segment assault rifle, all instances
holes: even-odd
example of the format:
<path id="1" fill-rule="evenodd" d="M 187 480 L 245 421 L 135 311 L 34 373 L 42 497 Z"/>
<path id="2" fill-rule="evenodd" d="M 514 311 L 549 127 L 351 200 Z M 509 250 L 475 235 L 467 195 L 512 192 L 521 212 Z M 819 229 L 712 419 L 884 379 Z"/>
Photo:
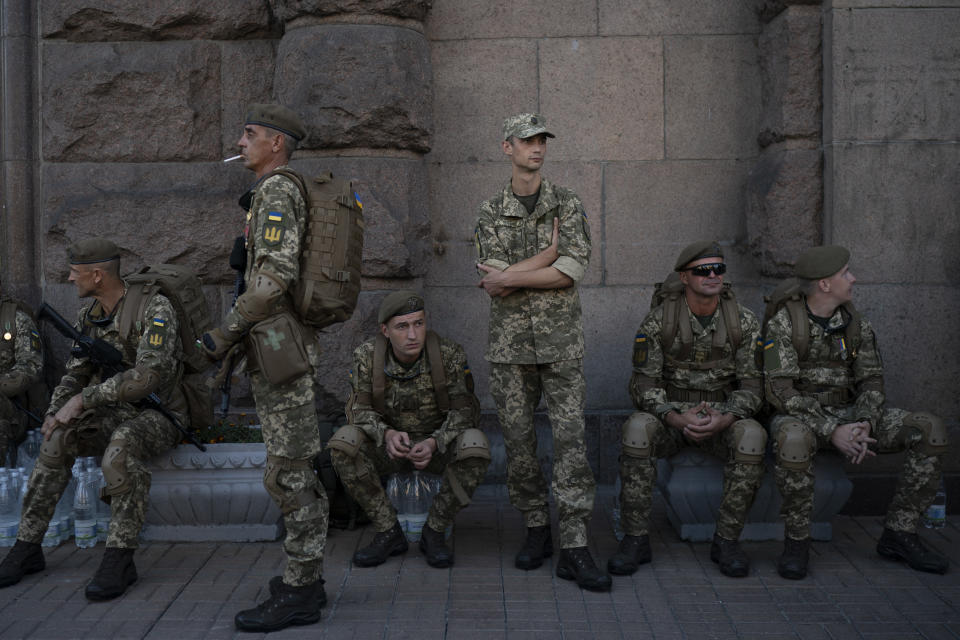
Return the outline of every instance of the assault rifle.
<path id="1" fill-rule="evenodd" d="M 244 236 L 238 236 L 231 251 L 229 262 L 230 266 L 236 271 L 231 308 L 236 304 L 237 300 L 245 291 L 245 284 L 244 275 L 246 268 L 246 241 Z M 227 354 L 220 373 L 224 375 L 220 386 L 221 400 L 219 413 L 221 418 L 226 418 L 229 411 L 233 373 L 238 356 L 235 349 L 231 349 Z"/>
<path id="2" fill-rule="evenodd" d="M 78 331 L 48 304 L 43 303 L 37 313 L 38 320 L 45 320 L 51 323 L 58 332 L 75 342 L 70 353 L 75 357 L 82 357 L 99 366 L 105 378 L 110 378 L 124 371 L 123 354 L 113 346 L 103 340 L 92 338 Z M 206 447 L 197 440 L 192 430 L 185 428 L 173 413 L 165 407 L 155 392 L 134 403 L 139 406 L 157 411 L 171 422 L 179 430 L 186 440 L 202 451 L 206 451 Z"/>

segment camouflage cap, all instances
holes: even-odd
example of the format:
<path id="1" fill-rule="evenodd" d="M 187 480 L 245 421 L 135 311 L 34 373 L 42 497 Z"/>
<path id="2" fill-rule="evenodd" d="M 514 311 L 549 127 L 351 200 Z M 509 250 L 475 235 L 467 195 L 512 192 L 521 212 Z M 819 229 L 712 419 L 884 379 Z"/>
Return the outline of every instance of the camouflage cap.
<path id="1" fill-rule="evenodd" d="M 121 258 L 117 247 L 112 241 L 101 238 L 89 238 L 75 243 L 68 248 L 68 252 L 70 264 L 91 264 L 105 262 Z"/>
<path id="2" fill-rule="evenodd" d="M 715 257 L 723 259 L 723 252 L 719 245 L 716 241 L 711 240 L 709 241 L 699 241 L 686 246 L 681 252 L 674 266 L 674 271 L 682 271 L 686 265 L 695 260 L 710 257 Z"/>
<path id="3" fill-rule="evenodd" d="M 424 310 L 424 300 L 419 294 L 411 290 L 399 290 L 393 292 L 386 296 L 381 304 L 378 315 L 378 322 L 382 324 L 386 323 L 390 318 L 401 315 L 405 315 L 419 311 Z"/>
<path id="4" fill-rule="evenodd" d="M 249 105 L 245 117 L 244 124 L 256 124 L 274 129 L 291 136 L 298 141 L 302 140 L 306 134 L 305 126 L 298 114 L 286 107 L 276 104 L 263 104 L 256 103 Z"/>
<path id="5" fill-rule="evenodd" d="M 817 280 L 829 277 L 837 273 L 849 262 L 850 254 L 849 250 L 839 245 L 826 245 L 809 249 L 798 258 L 795 267 L 795 273 L 796 277 L 808 280 Z"/>
<path id="6" fill-rule="evenodd" d="M 508 139 L 512 136 L 522 139 L 530 138 L 539 134 L 543 134 L 551 138 L 556 136 L 546 130 L 546 123 L 545 118 L 538 114 L 528 113 L 523 113 L 506 118 L 503 125 L 503 132 L 504 140 Z"/>

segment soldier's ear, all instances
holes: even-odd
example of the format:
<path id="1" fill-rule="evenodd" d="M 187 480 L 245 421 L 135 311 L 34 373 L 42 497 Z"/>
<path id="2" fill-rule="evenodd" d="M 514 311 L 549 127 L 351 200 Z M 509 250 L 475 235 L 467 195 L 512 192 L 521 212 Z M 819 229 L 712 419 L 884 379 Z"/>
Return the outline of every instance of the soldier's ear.
<path id="1" fill-rule="evenodd" d="M 388 327 L 386 323 L 381 323 L 380 325 L 380 329 L 381 333 L 385 338 L 389 338 L 388 329 Z"/>

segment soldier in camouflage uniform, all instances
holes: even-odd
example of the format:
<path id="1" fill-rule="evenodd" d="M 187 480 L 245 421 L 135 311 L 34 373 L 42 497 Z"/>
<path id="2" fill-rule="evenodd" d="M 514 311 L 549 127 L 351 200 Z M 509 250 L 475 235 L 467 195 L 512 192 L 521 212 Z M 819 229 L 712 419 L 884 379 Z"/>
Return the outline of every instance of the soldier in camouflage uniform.
<path id="1" fill-rule="evenodd" d="M 109 600 L 122 594 L 137 578 L 133 557 L 146 513 L 151 477 L 145 465 L 149 459 L 176 445 L 182 436 L 172 422 L 156 410 L 141 408 L 137 402 L 154 392 L 181 423 L 187 423 L 187 404 L 179 386 L 182 374 L 178 318 L 170 301 L 161 294 L 153 295 L 135 324 L 139 328 L 125 336 L 120 333 L 123 315 L 137 310 L 124 308 L 125 283 L 119 276 L 119 252 L 112 242 L 94 238 L 76 243 L 70 249 L 70 277 L 81 298 L 93 297 L 95 302 L 80 309 L 76 328 L 84 334 L 112 345 L 122 353 L 124 372 L 105 379 L 100 368 L 86 357 L 73 356 L 66 362 L 66 372 L 54 391 L 41 429 L 44 439 L 36 465 L 29 479 L 16 543 L 0 566 L 0 587 L 15 584 L 26 574 L 44 570 L 45 562 L 40 545 L 58 502 L 71 477 L 71 468 L 76 457 L 103 455 L 102 467 L 106 485 L 101 495 L 111 506 L 112 516 L 102 563 L 84 592 L 89 600 Z"/>
<path id="2" fill-rule="evenodd" d="M 527 528 L 526 542 L 514 560 L 518 569 L 535 569 L 552 553 L 547 487 L 536 455 L 537 441 L 532 417 L 541 397 L 545 397 L 553 435 L 553 494 L 558 506 L 561 555 L 556 574 L 585 588 L 604 591 L 611 587 L 610 577 L 597 568 L 587 548 L 587 525 L 593 505 L 596 484 L 586 457 L 584 430 L 585 382 L 582 359 L 584 346 L 578 283 L 585 273 L 591 252 L 589 228 L 582 203 L 575 193 L 540 177 L 549 133 L 541 115 L 526 113 L 507 118 L 504 123 L 502 149 L 512 162 L 512 178 L 500 193 L 480 205 L 476 234 L 481 280 L 478 284 L 491 298 L 487 359 L 491 364 L 490 391 L 497 405 L 507 453 L 507 482 L 512 504 L 522 512 Z"/>
<path id="3" fill-rule="evenodd" d="M 442 337 L 436 340 L 437 352 L 432 352 L 422 297 L 412 291 L 395 291 L 385 298 L 379 310 L 380 335 L 356 348 L 351 376 L 352 392 L 346 409 L 350 424 L 340 428 L 329 442 L 333 464 L 347 490 L 370 517 L 377 532 L 371 544 L 354 553 L 353 564 L 364 567 L 380 565 L 390 556 L 407 550 L 407 540 L 381 484 L 381 475 L 418 469 L 443 475 L 442 487 L 433 501 L 419 542 L 428 564 L 439 569 L 453 565 L 453 554 L 445 542 L 445 529 L 452 524 L 457 512 L 467 505 L 490 463 L 489 443 L 477 426 L 478 405 L 466 356 L 461 346 Z M 435 392 L 434 367 L 442 367 L 445 395 Z M 439 356 L 440 363 L 430 360 Z"/>
<path id="4" fill-rule="evenodd" d="M 784 306 L 767 322 L 763 346 L 765 382 L 768 400 L 778 412 L 770 424 L 776 458 L 775 478 L 783 498 L 781 513 L 785 522 L 785 546 L 777 568 L 782 577 L 801 580 L 807 574 L 810 542 L 810 522 L 814 499 L 813 459 L 819 449 L 833 447 L 855 465 L 879 453 L 906 451 L 905 462 L 876 551 L 882 556 L 906 561 L 914 570 L 946 573 L 948 560 L 925 546 L 916 534 L 919 517 L 934 500 L 941 474 L 943 456 L 948 448 L 944 420 L 929 413 L 911 413 L 898 409 L 884 408 L 883 367 L 873 328 L 851 305 L 854 277 L 848 268 L 849 250 L 836 245 L 811 248 L 797 260 L 795 272 L 804 288 L 797 316 Z"/>
<path id="5" fill-rule="evenodd" d="M 692 243 L 682 251 L 674 267 L 683 293 L 653 309 L 644 319 L 635 339 L 629 392 L 637 410 L 624 425 L 620 464 L 622 525 L 625 535 L 616 554 L 607 563 L 611 574 L 630 575 L 651 559 L 648 529 L 657 458 L 669 457 L 687 445 L 711 452 L 725 461 L 723 493 L 710 555 L 726 576 L 741 577 L 749 573 L 749 560 L 737 542 L 762 479 L 766 432 L 752 417 L 761 407 L 761 381 L 754 354 L 760 327 L 754 313 L 736 303 L 724 288 L 723 277 L 726 269 L 721 248 L 713 241 Z M 734 344 L 733 333 L 739 332 L 739 340 Z"/>
<path id="6" fill-rule="evenodd" d="M 31 316 L 16 303 L 4 297 L 0 297 L 0 308 L 9 303 L 15 311 L 12 326 L 0 326 L 0 466 L 12 465 L 12 452 L 22 438 L 26 427 L 26 417 L 14 404 L 14 400 L 23 401 L 26 391 L 40 380 L 43 362 L 41 343 L 37 328 Z"/>
<path id="7" fill-rule="evenodd" d="M 307 223 L 306 203 L 294 181 L 273 171 L 284 168 L 306 131 L 297 113 L 278 105 L 252 104 L 248 110 L 239 144 L 247 168 L 256 173 L 257 181 L 240 201 L 248 209 L 244 234 L 247 261 L 243 270 L 246 291 L 238 297 L 221 325 L 203 336 L 203 344 L 215 361 L 221 359 L 239 342 L 246 352 L 248 370 L 268 456 L 264 485 L 283 513 L 286 535 L 283 546 L 288 560 L 283 574 L 270 580 L 271 597 L 256 608 L 239 612 L 234 621 L 240 630 L 269 632 L 295 624 L 309 624 L 319 620 L 326 597 L 321 576 L 329 513 L 328 500 L 311 463 L 321 449 L 314 393 L 314 372 L 320 361 L 314 331 L 304 326 L 294 314 L 290 289 L 299 280 L 300 256 Z"/>

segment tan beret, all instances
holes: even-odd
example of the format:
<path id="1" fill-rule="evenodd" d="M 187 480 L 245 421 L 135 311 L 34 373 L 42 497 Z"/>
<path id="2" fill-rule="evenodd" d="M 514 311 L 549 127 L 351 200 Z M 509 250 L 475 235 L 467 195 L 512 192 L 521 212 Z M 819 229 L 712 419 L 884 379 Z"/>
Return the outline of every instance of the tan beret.
<path id="1" fill-rule="evenodd" d="M 839 245 L 828 245 L 811 248 L 799 257 L 795 266 L 795 273 L 796 277 L 808 280 L 817 280 L 829 277 L 839 272 L 849 261 L 850 255 L 849 250 Z"/>
<path id="2" fill-rule="evenodd" d="M 682 250 L 674 266 L 674 271 L 682 271 L 691 261 L 709 257 L 715 257 L 723 259 L 723 253 L 719 245 L 716 241 L 711 240 L 709 241 L 700 241 L 690 244 Z"/>
<path id="3" fill-rule="evenodd" d="M 120 255 L 117 247 L 112 241 L 101 238 L 89 238 L 75 243 L 68 248 L 68 252 L 70 264 L 90 264 L 110 261 L 115 259 L 119 259 Z"/>
<path id="4" fill-rule="evenodd" d="M 306 134 L 306 128 L 299 115 L 290 109 L 281 105 L 273 104 L 259 104 L 255 103 L 248 106 L 245 118 L 245 124 L 256 124 L 274 129 L 291 136 L 298 141 L 303 139 Z"/>
<path id="5" fill-rule="evenodd" d="M 401 315 L 405 315 L 419 311 L 424 310 L 424 301 L 422 297 L 414 291 L 410 290 L 399 290 L 393 292 L 386 296 L 381 304 L 378 315 L 378 322 L 382 324 L 386 323 L 390 318 Z"/>

